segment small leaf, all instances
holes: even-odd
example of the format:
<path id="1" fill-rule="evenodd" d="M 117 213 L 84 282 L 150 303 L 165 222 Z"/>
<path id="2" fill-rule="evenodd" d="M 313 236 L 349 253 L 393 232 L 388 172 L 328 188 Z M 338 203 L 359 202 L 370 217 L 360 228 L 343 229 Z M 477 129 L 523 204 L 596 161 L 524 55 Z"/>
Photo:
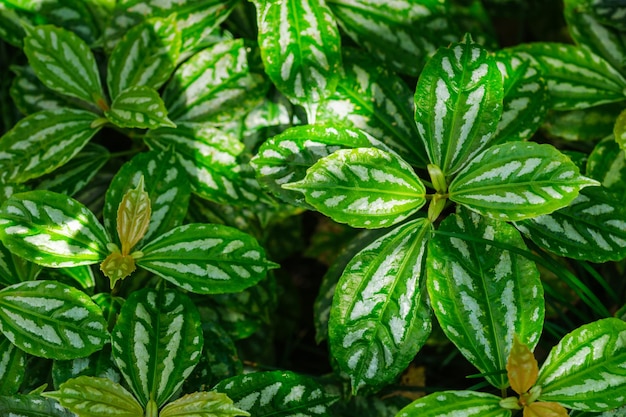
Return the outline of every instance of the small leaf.
<path id="1" fill-rule="evenodd" d="M 506 367 L 509 381 L 511 388 L 519 395 L 526 394 L 536 382 L 539 368 L 533 353 L 528 346 L 521 342 L 517 336 L 514 337 Z"/>
<path id="2" fill-rule="evenodd" d="M 450 416 L 477 417 L 511 417 L 511 411 L 503 408 L 499 405 L 501 398 L 491 394 L 474 391 L 444 391 L 428 395 L 413 402 L 401 410 L 396 417 L 446 417 Z"/>
<path id="3" fill-rule="evenodd" d="M 218 417 L 241 416 L 250 416 L 250 413 L 239 409 L 233 405 L 233 401 L 224 394 L 213 392 L 198 392 L 186 395 L 166 405 L 159 413 L 159 417 Z"/>
<path id="4" fill-rule="evenodd" d="M 50 417 L 75 417 L 75 415 L 63 407 L 56 401 L 36 395 L 16 395 L 12 396 L 0 396 L 0 415 L 26 417 L 39 417 L 43 416 Z"/>
<path id="5" fill-rule="evenodd" d="M 144 189 L 144 177 L 142 175 L 135 189 L 129 189 L 124 195 L 118 208 L 116 225 L 119 238 L 122 246 L 121 251 L 123 255 L 128 255 L 136 244 L 143 238 L 148 228 L 151 215 L 151 204 L 149 195 Z"/>
<path id="6" fill-rule="evenodd" d="M 120 92 L 113 102 L 109 110 L 105 112 L 106 117 L 114 124 L 121 127 L 129 128 L 154 129 L 162 126 L 169 127 L 177 126 L 168 118 L 166 109 L 157 91 L 150 87 L 146 86 L 132 86 Z"/>
<path id="7" fill-rule="evenodd" d="M 566 417 L 569 415 L 567 411 L 564 407 L 557 403 L 545 402 L 534 402 L 529 405 L 524 407 L 523 416 L 526 417 Z"/>
<path id="8" fill-rule="evenodd" d="M 7 287 L 0 291 L 0 331 L 14 344 L 26 352 L 36 356 L 61 360 L 87 356 L 100 349 L 108 339 L 105 322 L 100 309 L 85 293 L 55 281 L 31 281 Z"/>
<path id="9" fill-rule="evenodd" d="M 626 149 L 626 110 L 624 110 L 618 117 L 615 123 L 614 132 L 614 136 L 616 141 L 622 149 Z"/>
<path id="10" fill-rule="evenodd" d="M 114 288 L 118 280 L 122 280 L 132 274 L 136 269 L 136 262 L 132 255 L 125 255 L 117 251 L 113 251 L 100 265 L 100 269 L 104 275 L 110 279 L 110 287 Z"/>
<path id="11" fill-rule="evenodd" d="M 0 396 L 14 396 L 19 392 L 20 386 L 25 377 L 24 368 L 25 370 L 27 356 L 25 352 L 19 349 L 13 344 L 4 335 L 0 334 Z M 3 409 L 0 401 L 0 411 Z"/>
<path id="12" fill-rule="evenodd" d="M 551 146 L 532 143 L 509 142 L 489 148 L 472 160 L 455 178 L 449 186 L 449 198 L 486 216 L 508 221 L 522 220 L 550 213 L 571 203 L 578 194 L 579 190 L 585 187 L 599 184 L 595 181 L 580 175 L 577 167 L 564 155 Z"/>
<path id="13" fill-rule="evenodd" d="M 356 148 L 336 151 L 331 155 L 318 160 L 307 172 L 306 177 L 301 181 L 284 185 L 284 188 L 303 192 L 307 203 L 337 222 L 346 223 L 354 227 L 376 228 L 393 225 L 407 218 L 425 204 L 425 187 L 409 165 L 394 154 L 374 148 Z"/>
<path id="14" fill-rule="evenodd" d="M 252 236 L 233 228 L 216 224 L 188 224 L 176 228 L 156 238 L 141 249 L 143 256 L 137 259 L 138 265 L 189 291 L 204 294 L 213 294 L 240 291 L 253 285 L 265 277 L 267 270 L 275 265 L 267 260 L 263 249 Z"/>
<path id="15" fill-rule="evenodd" d="M 143 415 L 143 409 L 134 397 L 120 385 L 106 378 L 100 378 L 85 376 L 81 376 L 62 383 L 58 391 L 43 393 L 47 397 L 57 399 L 64 406 L 80 417 L 100 417 L 104 415 L 110 416 L 129 417 L 137 417 Z"/>

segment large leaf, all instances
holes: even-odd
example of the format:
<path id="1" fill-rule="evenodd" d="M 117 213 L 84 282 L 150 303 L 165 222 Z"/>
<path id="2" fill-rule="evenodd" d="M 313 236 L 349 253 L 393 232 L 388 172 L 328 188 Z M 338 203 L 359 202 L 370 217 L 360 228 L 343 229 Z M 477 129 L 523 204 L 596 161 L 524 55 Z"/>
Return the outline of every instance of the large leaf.
<path id="1" fill-rule="evenodd" d="M 166 290 L 142 289 L 132 293 L 122 307 L 118 320 L 112 332 L 112 344 L 114 357 L 119 369 L 141 404 L 145 407 L 149 402 L 154 401 L 160 407 L 174 394 L 199 361 L 203 343 L 200 316 L 194 304 L 185 294 L 176 290 Z"/>
<path id="2" fill-rule="evenodd" d="M 537 385 L 541 387 L 540 400 L 557 402 L 569 408 L 592 411 L 607 411 L 624 405 L 624 393 L 626 389 L 626 322 L 616 318 L 607 318 L 582 326 L 565 336 L 552 350 L 540 370 Z"/>
<path id="3" fill-rule="evenodd" d="M 580 189 L 599 184 L 594 180 L 581 176 L 577 167 L 570 159 L 549 145 L 541 145 L 531 142 L 526 143 L 511 142 L 491 147 L 475 158 L 458 174 L 449 186 L 449 198 L 482 214 L 498 219 L 512 221 L 530 218 L 549 213 L 566 206 L 576 197 Z"/>
<path id="4" fill-rule="evenodd" d="M 415 401 L 400 411 L 397 417 L 454 417 L 458 416 L 469 417 L 511 417 L 511 410 L 504 409 L 500 405 L 501 398 L 491 394 L 474 391 L 444 391 L 431 394 Z"/>
<path id="5" fill-rule="evenodd" d="M 76 34 L 89 45 L 94 45 L 100 36 L 99 22 L 92 10 L 94 3 L 102 3 L 102 0 L 86 2 L 81 0 L 56 0 L 52 1 L 43 1 L 37 14 L 45 16 L 45 22 L 68 30 Z"/>
<path id="6" fill-rule="evenodd" d="M 10 130 L 0 138 L 0 177 L 3 182 L 21 183 L 33 178 L 36 178 L 52 171 L 66 163 L 79 152 L 98 131 L 100 127 L 92 127 L 92 123 L 97 119 L 97 115 L 87 111 L 64 108 L 60 109 L 37 112 L 21 120 Z"/>
<path id="7" fill-rule="evenodd" d="M 109 240 L 104 229 L 92 212 L 75 200 L 65 195 L 41 190 L 14 194 L 0 209 L 0 238 L 6 247 L 14 253 L 40 265 L 57 268 L 92 264 L 103 260 L 108 254 L 107 244 Z"/>
<path id="8" fill-rule="evenodd" d="M 503 78 L 494 60 L 485 49 L 474 43 L 468 35 L 464 41 L 439 50 L 426 64 L 417 84 L 415 96 L 416 111 L 415 116 L 417 127 L 431 162 L 440 167 L 446 176 L 453 174 L 463 167 L 474 156 L 487 146 L 502 114 L 503 88 Z"/>
<path id="9" fill-rule="evenodd" d="M 274 1 L 257 0 L 258 40 L 265 69 L 269 77 L 279 90 L 292 101 L 301 104 L 319 102 L 333 93 L 340 78 L 341 58 L 339 33 L 332 14 L 327 5 L 323 2 L 308 0 L 288 0 Z"/>
<path id="10" fill-rule="evenodd" d="M 24 379 L 24 369 L 26 365 L 26 353 L 15 346 L 4 335 L 0 334 L 0 396 L 11 396 L 17 394 Z"/>
<path id="11" fill-rule="evenodd" d="M 23 394 L 18 396 L 4 396 L 0 397 L 0 414 L 8 416 L 33 417 L 39 417 L 43 416 L 50 417 L 74 417 L 76 415 L 59 405 L 59 403 L 51 399 L 42 398 L 41 396 L 33 395 L 24 396 Z"/>
<path id="12" fill-rule="evenodd" d="M 190 416 L 197 417 L 220 417 L 243 416 L 251 416 L 248 412 L 239 409 L 233 405 L 233 401 L 227 396 L 223 394 L 211 391 L 212 392 L 198 392 L 184 396 L 166 405 L 159 413 L 159 417 L 186 417 Z"/>
<path id="13" fill-rule="evenodd" d="M 14 344 L 26 352 L 36 356 L 61 360 L 87 356 L 100 349 L 108 339 L 105 322 L 100 309 L 85 293 L 55 281 L 30 281 L 11 286 L 0 290 L 0 331 Z"/>
<path id="14" fill-rule="evenodd" d="M 338 399 L 334 396 L 327 394 L 322 386 L 310 378 L 290 372 L 274 371 L 276 372 L 259 372 L 233 377 L 222 381 L 214 387 L 215 391 L 227 394 L 234 402 L 236 407 L 249 412 L 255 417 L 313 417 L 317 416 L 330 417 L 329 406 Z"/>
<path id="15" fill-rule="evenodd" d="M 111 105 L 110 109 L 105 112 L 106 117 L 114 124 L 120 127 L 129 128 L 152 129 L 160 127 L 175 127 L 175 125 L 167 116 L 167 111 L 162 100 L 157 91 L 148 86 L 132 86 L 119 93 Z"/>
<path id="16" fill-rule="evenodd" d="M 24 50 L 32 67 L 40 80 L 49 88 L 60 93 L 80 99 L 104 109 L 106 108 L 106 100 L 103 93 L 96 61 L 87 44 L 72 32 L 50 25 L 27 28 L 28 35 L 24 40 Z"/>
<path id="17" fill-rule="evenodd" d="M 10 94 L 13 101 L 18 108 L 23 114 L 28 115 L 44 110 L 55 110 L 65 107 L 73 108 L 77 107 L 72 98 L 65 96 L 54 91 L 45 86 L 37 77 L 31 66 L 11 66 L 11 70 L 16 74 L 12 82 L 10 89 Z"/>
<path id="18" fill-rule="evenodd" d="M 405 219 L 425 204 L 425 187 L 409 165 L 394 154 L 374 148 L 357 148 L 340 150 L 319 160 L 308 170 L 305 178 L 297 182 L 286 184 L 285 188 L 303 192 L 307 203 L 337 222 L 346 223 L 354 227 L 376 228 L 390 226 Z"/>
<path id="19" fill-rule="evenodd" d="M 431 328 L 430 311 L 424 292 L 426 248 L 433 225 L 426 219 L 422 218 L 405 224 L 374 241 L 357 254 L 346 267 L 337 285 L 329 320 L 329 337 L 331 351 L 341 370 L 351 378 L 353 394 L 365 386 L 377 389 L 393 381 L 408 365 L 429 336 Z"/>
<path id="20" fill-rule="evenodd" d="M 265 277 L 267 269 L 276 266 L 267 260 L 263 249 L 252 236 L 230 227 L 219 225 L 189 224 L 174 229 L 160 236 L 141 248 L 143 254 L 137 261 L 138 265 L 189 291 L 206 294 L 211 294 L 240 291 L 253 285 Z"/>
<path id="21" fill-rule="evenodd" d="M 490 383 L 496 387 L 503 388 L 508 385 L 506 374 L 501 373 L 505 368 L 515 335 L 531 349 L 537 344 L 543 327 L 544 311 L 543 289 L 535 263 L 505 247 L 522 250 L 526 249 L 522 238 L 514 228 L 504 222 L 489 219 L 464 209 L 442 221 L 437 233 L 429 243 L 428 252 L 428 290 L 433 309 L 445 334 L 468 360 L 482 372 Z"/>
<path id="22" fill-rule="evenodd" d="M 87 357 L 64 361 L 54 361 L 51 373 L 55 387 L 60 388 L 60 385 L 74 378 L 81 376 L 86 376 L 104 378 L 116 383 L 120 382 L 122 377 L 113 360 L 111 345 L 107 344 L 100 350 Z"/>
<path id="23" fill-rule="evenodd" d="M 128 31 L 122 40 L 117 44 L 108 61 L 107 84 L 111 98 L 115 99 L 120 93 L 130 87 L 146 86 L 158 89 L 165 83 L 175 69 L 181 46 L 181 36 L 176 26 L 174 14 L 167 19 L 152 18 Z"/>

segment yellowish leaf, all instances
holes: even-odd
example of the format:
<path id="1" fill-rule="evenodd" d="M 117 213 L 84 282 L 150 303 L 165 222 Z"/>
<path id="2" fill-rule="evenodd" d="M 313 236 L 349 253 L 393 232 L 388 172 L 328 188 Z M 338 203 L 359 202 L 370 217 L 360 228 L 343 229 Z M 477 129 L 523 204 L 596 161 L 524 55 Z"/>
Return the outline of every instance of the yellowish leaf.
<path id="1" fill-rule="evenodd" d="M 117 251 L 112 253 L 100 264 L 100 268 L 104 275 L 110 279 L 111 284 L 111 288 L 114 288 L 117 281 L 130 275 L 137 268 L 133 257 L 129 255 L 124 255 Z"/>
<path id="2" fill-rule="evenodd" d="M 536 360 L 532 351 L 515 336 L 506 367 L 511 388 L 520 395 L 526 393 L 535 383 L 538 377 L 538 365 Z"/>
<path id="3" fill-rule="evenodd" d="M 144 190 L 144 179 L 142 175 L 136 188 L 128 191 L 124 196 L 118 208 L 117 217 L 117 230 L 121 245 L 121 252 L 124 256 L 129 254 L 132 249 L 142 238 L 145 234 L 149 225 L 151 213 L 151 204 L 149 195 Z"/>
<path id="4" fill-rule="evenodd" d="M 566 409 L 558 403 L 550 402 L 534 402 L 524 408 L 523 417 L 567 417 L 568 413 Z"/>

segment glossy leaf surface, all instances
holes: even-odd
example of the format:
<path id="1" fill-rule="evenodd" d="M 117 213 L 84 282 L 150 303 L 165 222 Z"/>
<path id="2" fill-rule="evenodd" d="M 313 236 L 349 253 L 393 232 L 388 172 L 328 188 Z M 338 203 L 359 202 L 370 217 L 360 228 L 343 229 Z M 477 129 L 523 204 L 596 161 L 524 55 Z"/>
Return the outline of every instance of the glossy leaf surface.
<path id="1" fill-rule="evenodd" d="M 401 410 L 397 417 L 454 417 L 458 416 L 469 417 L 511 417 L 511 411 L 502 408 L 499 403 L 501 398 L 491 394 L 473 391 L 445 391 L 432 394 L 417 400 Z"/>
<path id="2" fill-rule="evenodd" d="M 166 405 L 159 413 L 159 417 L 220 417 L 243 416 L 251 416 L 248 412 L 242 411 L 233 405 L 233 401 L 224 394 L 211 391 L 212 392 L 198 392 L 186 395 Z"/>
<path id="3" fill-rule="evenodd" d="M 175 125 L 167 116 L 167 111 L 157 91 L 150 87 L 146 86 L 133 86 L 120 92 L 113 102 L 109 110 L 105 112 L 106 117 L 114 124 L 120 127 L 129 128 L 154 129 L 162 126 L 167 127 L 175 127 Z"/>
<path id="4" fill-rule="evenodd" d="M 10 342 L 11 341 L 0 333 L 0 396 L 12 396 L 18 393 L 21 384 L 24 379 L 24 369 L 26 365 L 26 361 L 27 357 L 26 353 Z"/>
<path id="5" fill-rule="evenodd" d="M 517 336 L 514 336 L 513 343 L 511 347 L 509 357 L 506 366 L 508 379 L 512 390 L 521 395 L 529 391 L 535 383 L 537 379 L 539 370 L 537 361 L 531 349 L 520 341 Z"/>

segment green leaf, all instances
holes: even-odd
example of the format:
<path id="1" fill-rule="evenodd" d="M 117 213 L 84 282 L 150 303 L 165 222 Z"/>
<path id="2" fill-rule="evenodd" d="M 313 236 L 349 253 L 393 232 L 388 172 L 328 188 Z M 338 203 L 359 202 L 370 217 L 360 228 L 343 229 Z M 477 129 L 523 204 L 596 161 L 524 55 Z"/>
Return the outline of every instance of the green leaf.
<path id="1" fill-rule="evenodd" d="M 120 127 L 129 128 L 152 129 L 160 127 L 175 127 L 176 125 L 168 118 L 166 109 L 157 91 L 150 87 L 146 86 L 132 86 L 127 89 L 120 92 L 113 102 L 109 110 L 105 112 L 106 117 L 114 124 Z"/>
<path id="2" fill-rule="evenodd" d="M 395 155 L 375 148 L 356 148 L 336 151 L 331 155 L 318 160 L 307 172 L 305 179 L 284 185 L 285 188 L 303 192 L 307 203 L 339 223 L 346 223 L 354 227 L 376 228 L 390 226 L 407 218 L 425 204 L 425 187 L 408 164 Z"/>
<path id="3" fill-rule="evenodd" d="M 233 401 L 224 394 L 213 392 L 197 392 L 192 394 L 186 395 L 166 405 L 159 413 L 159 417 L 218 417 L 241 416 L 251 416 L 247 412 L 239 409 L 233 405 Z"/>
<path id="4" fill-rule="evenodd" d="M 81 0 L 57 0 L 53 1 L 43 1 L 38 14 L 45 16 L 45 22 L 68 30 L 76 34 L 89 45 L 94 45 L 100 36 L 100 31 L 97 20 L 91 9 L 92 4 L 102 0 L 86 2 Z"/>
<path id="5" fill-rule="evenodd" d="M 330 314 L 329 327 L 330 349 L 341 370 L 351 378 L 353 395 L 366 386 L 378 389 L 392 382 L 411 362 L 428 337 L 431 330 L 430 309 L 421 290 L 424 286 L 426 249 L 432 226 L 428 219 L 422 218 L 405 224 L 377 239 L 357 254 L 346 267 L 337 285 Z"/>
<path id="6" fill-rule="evenodd" d="M 577 196 L 580 189 L 599 184 L 594 180 L 581 176 L 578 169 L 568 158 L 550 145 L 541 145 L 534 143 L 509 142 L 489 148 L 470 162 L 456 177 L 449 186 L 449 199 L 464 205 L 484 215 L 502 220 L 510 221 L 521 220 L 547 214 L 566 206 Z"/>
<path id="7" fill-rule="evenodd" d="M 564 111 L 549 111 L 545 122 L 542 126 L 547 136 L 552 137 L 562 138 L 568 141 L 576 141 L 595 142 L 612 134 L 616 120 L 620 113 L 624 109 L 625 101 L 606 104 L 585 109 Z"/>
<path id="8" fill-rule="evenodd" d="M 503 222 L 486 218 L 462 208 L 458 214 L 450 216 L 443 221 L 428 247 L 428 290 L 433 309 L 445 334 L 466 358 L 484 374 L 488 382 L 498 388 L 505 388 L 508 384 L 507 373 L 498 373 L 505 369 L 515 335 L 532 350 L 537 343 L 543 329 L 544 309 L 543 290 L 537 268 L 533 262 L 509 249 L 527 250 L 517 230 Z"/>
<path id="9" fill-rule="evenodd" d="M 0 396 L 12 396 L 18 393 L 22 382 L 24 379 L 24 369 L 26 365 L 26 360 L 27 356 L 25 352 L 19 349 L 9 341 L 10 340 L 0 333 Z M 3 408 L 0 404 L 0 410 Z"/>
<path id="10" fill-rule="evenodd" d="M 55 110 L 63 108 L 77 108 L 76 102 L 70 98 L 54 91 L 45 86 L 37 77 L 31 66 L 11 66 L 11 70 L 16 74 L 12 82 L 10 89 L 11 98 L 17 107 L 23 114 L 28 115 L 45 110 Z"/>
<path id="11" fill-rule="evenodd" d="M 533 65 L 540 69 L 547 84 L 551 97 L 551 107 L 557 110 L 563 110 L 582 109 L 602 104 L 620 101 L 625 99 L 626 79 L 604 59 L 584 47 L 565 44 L 551 43 L 545 43 L 525 44 L 511 49 L 522 57 L 531 61 Z"/>
<path id="12" fill-rule="evenodd" d="M 12 45 L 21 48 L 23 44 L 23 39 L 26 35 L 25 31 L 22 26 L 21 13 L 8 7 L 5 3 L 0 3 L 0 38 Z"/>
<path id="13" fill-rule="evenodd" d="M 330 9 L 322 2 L 307 0 L 262 1 L 256 0 L 255 4 L 257 8 L 258 38 L 266 73 L 281 93 L 294 102 L 299 104 L 316 103 L 331 95 L 335 89 L 340 77 L 341 59 L 339 32 Z"/>
<path id="14" fill-rule="evenodd" d="M 59 93 L 80 99 L 88 103 L 92 103 L 102 109 L 106 108 L 106 100 L 102 89 L 96 61 L 87 44 L 72 32 L 50 25 L 45 25 L 27 29 L 28 35 L 24 40 L 24 49 L 29 61 L 37 76 L 47 87 Z"/>
<path id="15" fill-rule="evenodd" d="M 587 175 L 601 182 L 603 189 L 613 194 L 614 201 L 626 202 L 626 158 L 624 152 L 615 141 L 613 137 L 608 137 L 598 143 L 588 157 L 586 169 Z"/>
<path id="16" fill-rule="evenodd" d="M 81 266 L 61 268 L 59 271 L 66 276 L 72 278 L 82 289 L 87 290 L 94 290 L 96 283 L 95 276 L 92 269 L 89 265 L 85 265 Z"/>
<path id="17" fill-rule="evenodd" d="M 626 149 L 626 110 L 623 110 L 618 117 L 615 123 L 614 132 L 614 136 L 616 141 L 622 149 Z"/>
<path id="18" fill-rule="evenodd" d="M 97 119 L 96 115 L 89 111 L 66 109 L 51 110 L 35 113 L 22 119 L 10 130 L 0 138 L 0 175 L 3 182 L 21 183 L 33 178 L 39 177 L 54 170 L 63 165 L 75 156 L 99 130 L 99 127 L 92 128 L 92 123 Z"/>
<path id="19" fill-rule="evenodd" d="M 14 344 L 29 354 L 41 357 L 62 360 L 87 356 L 100 349 L 108 339 L 105 322 L 100 309 L 85 293 L 55 281 L 30 281 L 7 287 L 0 291 L 0 331 Z"/>
<path id="20" fill-rule="evenodd" d="M 117 322 L 112 333 L 112 344 L 114 358 L 126 381 L 144 408 L 151 401 L 155 401 L 159 407 L 166 403 L 181 385 L 199 361 L 203 343 L 200 317 L 194 304 L 185 294 L 176 290 L 163 290 L 144 289 L 132 292 L 122 308 Z"/>
<path id="21" fill-rule="evenodd" d="M 54 361 L 51 373 L 55 387 L 59 388 L 62 384 L 73 378 L 84 376 L 106 378 L 116 383 L 120 382 L 121 376 L 113 360 L 111 348 L 109 343 L 100 350 L 87 357 L 64 361 Z"/>
<path id="22" fill-rule="evenodd" d="M 104 229 L 100 224 L 94 214 L 76 200 L 64 195 L 42 190 L 14 194 L 0 209 L 0 239 L 10 251 L 26 259 L 43 266 L 58 268 L 93 264 L 103 260 L 109 253 L 107 246 L 109 240 Z"/>
<path id="23" fill-rule="evenodd" d="M 175 122 L 183 121 L 206 122 L 222 122 L 234 120 L 248 112 L 265 94 L 267 90 L 267 85 L 265 80 L 261 75 L 250 72 L 249 57 L 243 39 L 220 42 L 196 54 L 177 69 L 172 79 L 167 85 L 163 94 L 163 98 L 170 118 Z"/>
<path id="24" fill-rule="evenodd" d="M 607 318 L 582 326 L 565 336 L 552 350 L 540 370 L 537 385 L 541 387 L 540 401 L 555 401 L 569 408 L 599 412 L 613 409 L 624 405 L 624 394 L 626 386 L 626 322 L 615 318 Z"/>
<path id="25" fill-rule="evenodd" d="M 166 19 L 155 18 L 149 19 L 133 28 L 125 34 L 124 38 L 117 44 L 108 61 L 107 84 L 111 96 L 114 100 L 122 92 L 131 87 L 147 86 L 157 90 L 168 80 L 175 68 L 182 43 L 181 35 L 176 26 L 175 14 Z"/>
<path id="26" fill-rule="evenodd" d="M 317 416 L 330 417 L 329 406 L 338 399 L 326 393 L 323 387 L 312 379 L 292 372 L 284 371 L 275 371 L 273 372 L 259 372 L 233 377 L 222 381 L 214 387 L 215 391 L 227 394 L 233 400 L 236 407 L 249 412 L 255 417 L 312 417 Z"/>
<path id="27" fill-rule="evenodd" d="M 85 376 L 81 376 L 63 383 L 58 391 L 44 393 L 45 396 L 58 400 L 62 405 L 70 410 L 79 417 L 100 417 L 104 416 L 129 417 L 138 417 L 144 414 L 141 406 L 133 396 L 120 385 L 106 378 L 100 378 Z"/>
<path id="28" fill-rule="evenodd" d="M 393 73 L 381 68 L 362 52 L 343 47 L 344 74 L 340 80 L 335 93 L 319 105 L 317 116 L 318 121 L 336 125 L 340 123 L 363 130 L 384 143 L 413 165 L 423 167 L 427 166 L 427 156 L 424 146 L 420 140 L 414 120 L 413 94 L 402 79 Z"/>
<path id="29" fill-rule="evenodd" d="M 340 149 L 377 146 L 385 148 L 381 143 L 362 131 L 357 129 L 336 127 L 329 125 L 305 125 L 292 127 L 264 142 L 257 154 L 250 162 L 256 171 L 260 183 L 276 196 L 293 205 L 306 208 L 313 208 L 306 203 L 303 195 L 299 192 L 281 188 L 283 183 L 300 181 L 305 177 L 307 169 L 320 159 L 327 156 Z"/>
<path id="30" fill-rule="evenodd" d="M 252 236 L 233 228 L 216 224 L 188 224 L 174 229 L 154 239 L 141 249 L 143 256 L 137 259 L 138 265 L 189 291 L 204 294 L 214 294 L 240 291 L 253 285 L 265 277 L 267 269 L 276 266 L 267 260 L 263 249 Z"/>
<path id="31" fill-rule="evenodd" d="M 439 50 L 426 64 L 417 84 L 415 96 L 415 119 L 420 136 L 431 162 L 440 167 L 446 176 L 456 173 L 472 158 L 487 146 L 498 124 L 502 113 L 503 89 L 503 78 L 494 60 L 484 48 L 474 43 L 468 35 L 464 41 Z"/>
<path id="32" fill-rule="evenodd" d="M 8 286 L 14 284 L 25 281 L 32 281 L 36 279 L 42 268 L 38 265 L 12 253 L 0 242 L 0 285 L 4 285 Z"/>
<path id="33" fill-rule="evenodd" d="M 428 395 L 413 402 L 408 406 L 401 410 L 397 417 L 450 417 L 454 416 L 473 417 L 511 417 L 511 411 L 503 408 L 499 405 L 501 398 L 491 394 L 474 391 L 444 391 Z"/>
<path id="34" fill-rule="evenodd" d="M 51 399 L 43 398 L 37 395 L 20 395 L 18 396 L 0 396 L 0 414 L 8 416 L 31 417 L 39 417 L 43 416 L 50 417 L 74 417 L 75 415 L 59 405 L 59 403 Z"/>

